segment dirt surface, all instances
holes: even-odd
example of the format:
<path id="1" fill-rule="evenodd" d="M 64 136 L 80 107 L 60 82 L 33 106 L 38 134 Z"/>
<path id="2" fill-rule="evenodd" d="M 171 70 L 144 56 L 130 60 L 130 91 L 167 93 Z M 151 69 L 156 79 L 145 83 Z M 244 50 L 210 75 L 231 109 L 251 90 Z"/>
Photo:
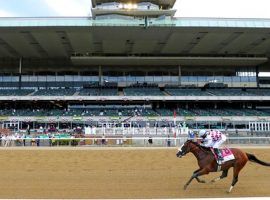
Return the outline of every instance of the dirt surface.
<path id="1" fill-rule="evenodd" d="M 230 195 L 226 193 L 231 183 L 232 177 L 232 170 L 229 171 L 229 177 L 214 184 L 200 184 L 195 181 L 191 183 L 188 189 L 184 191 L 183 186 L 190 177 L 193 171 L 197 169 L 197 162 L 191 153 L 182 159 L 175 157 L 176 149 L 150 149 L 144 150 L 140 149 L 116 150 L 105 149 L 99 150 L 92 150 L 88 148 L 75 150 L 62 149 L 40 150 L 36 148 L 29 150 L 0 150 L 0 169 L 1 173 L 0 180 L 0 198 L 91 198 L 175 198 L 198 197 L 229 197 L 270 196 L 270 167 L 266 167 L 249 162 L 241 172 L 239 177 L 239 181 Z M 270 162 L 270 149 L 245 149 L 248 153 L 253 153 L 260 159 Z M 220 175 L 220 172 L 205 176 L 202 178 L 209 181 L 213 178 Z"/>

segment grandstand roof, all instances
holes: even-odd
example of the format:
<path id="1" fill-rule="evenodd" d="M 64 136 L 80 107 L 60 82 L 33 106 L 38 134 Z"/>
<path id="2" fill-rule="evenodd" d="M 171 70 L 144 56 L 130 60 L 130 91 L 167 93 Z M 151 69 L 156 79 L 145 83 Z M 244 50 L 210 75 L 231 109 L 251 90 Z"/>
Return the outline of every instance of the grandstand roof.
<path id="1" fill-rule="evenodd" d="M 109 2 L 114 2 L 129 3 L 133 3 L 146 2 L 145 0 L 92 0 L 92 7 L 96 7 L 97 3 L 98 4 Z M 162 7 L 166 9 L 171 8 L 172 8 L 176 1 L 177 0 L 147 0 L 147 2 L 151 2 L 151 3 L 162 6 Z"/>
<path id="2" fill-rule="evenodd" d="M 120 9 L 116 10 L 108 9 L 99 9 L 93 8 L 91 9 L 92 13 L 93 18 L 94 17 L 98 15 L 105 15 L 109 13 L 110 14 L 128 15 L 129 16 L 148 16 L 164 16 L 162 15 L 170 16 L 174 16 L 174 15 L 176 12 L 176 10 L 171 10 L 173 9 L 167 10 L 131 10 L 126 10 Z"/>
<path id="3" fill-rule="evenodd" d="M 145 60 L 149 63 L 157 57 L 163 58 L 168 61 L 172 61 L 181 57 L 200 57 L 201 62 L 205 58 L 211 58 L 211 62 L 216 64 L 224 61 L 223 57 L 230 58 L 238 58 L 245 60 L 244 64 L 249 65 L 255 65 L 266 62 L 270 52 L 270 19 L 217 19 L 195 18 L 159 19 L 149 21 L 147 27 L 144 23 L 144 20 L 114 19 L 95 20 L 86 18 L 0 18 L 0 58 L 70 58 L 71 56 L 87 58 L 84 62 L 88 61 L 89 65 L 97 57 L 96 63 L 101 62 L 103 57 L 116 57 L 120 58 L 118 62 L 126 58 L 133 59 L 145 57 Z M 236 59 L 232 59 L 227 62 L 233 65 L 240 63 Z"/>

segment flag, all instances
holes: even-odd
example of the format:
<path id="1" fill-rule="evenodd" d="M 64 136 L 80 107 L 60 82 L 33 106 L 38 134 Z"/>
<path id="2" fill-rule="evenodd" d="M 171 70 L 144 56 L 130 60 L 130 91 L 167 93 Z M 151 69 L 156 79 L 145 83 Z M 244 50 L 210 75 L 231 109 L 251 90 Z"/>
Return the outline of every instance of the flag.
<path id="1" fill-rule="evenodd" d="M 176 126 L 176 111 L 174 110 L 173 114 L 174 120 L 173 118 L 174 122 L 174 126 Z"/>

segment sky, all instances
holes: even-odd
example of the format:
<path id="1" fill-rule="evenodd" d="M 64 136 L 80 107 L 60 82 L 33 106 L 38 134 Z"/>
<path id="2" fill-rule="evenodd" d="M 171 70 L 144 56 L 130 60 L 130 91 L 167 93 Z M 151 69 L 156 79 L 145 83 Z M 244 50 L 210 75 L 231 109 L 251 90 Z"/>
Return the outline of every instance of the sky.
<path id="1" fill-rule="evenodd" d="M 175 17 L 206 17 L 229 18 L 270 18 L 270 0 L 176 0 L 176 3 L 174 7 L 177 11 Z M 0 0 L 0 17 L 33 17 L 56 16 L 87 16 L 91 15 L 91 0 Z"/>

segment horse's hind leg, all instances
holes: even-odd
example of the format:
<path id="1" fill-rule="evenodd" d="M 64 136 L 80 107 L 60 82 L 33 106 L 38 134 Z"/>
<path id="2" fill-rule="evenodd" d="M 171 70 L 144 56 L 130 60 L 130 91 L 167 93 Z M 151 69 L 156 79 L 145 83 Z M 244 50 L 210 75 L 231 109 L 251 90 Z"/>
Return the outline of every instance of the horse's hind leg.
<path id="1" fill-rule="evenodd" d="M 238 175 L 240 171 L 243 167 L 243 166 L 239 167 L 234 167 L 233 172 L 233 178 L 232 183 L 228 191 L 226 192 L 230 193 L 233 188 L 238 181 Z"/>
<path id="2" fill-rule="evenodd" d="M 214 179 L 209 182 L 213 183 L 220 180 L 221 179 L 226 178 L 228 173 L 228 169 L 222 171 L 222 175 L 221 176 Z"/>

